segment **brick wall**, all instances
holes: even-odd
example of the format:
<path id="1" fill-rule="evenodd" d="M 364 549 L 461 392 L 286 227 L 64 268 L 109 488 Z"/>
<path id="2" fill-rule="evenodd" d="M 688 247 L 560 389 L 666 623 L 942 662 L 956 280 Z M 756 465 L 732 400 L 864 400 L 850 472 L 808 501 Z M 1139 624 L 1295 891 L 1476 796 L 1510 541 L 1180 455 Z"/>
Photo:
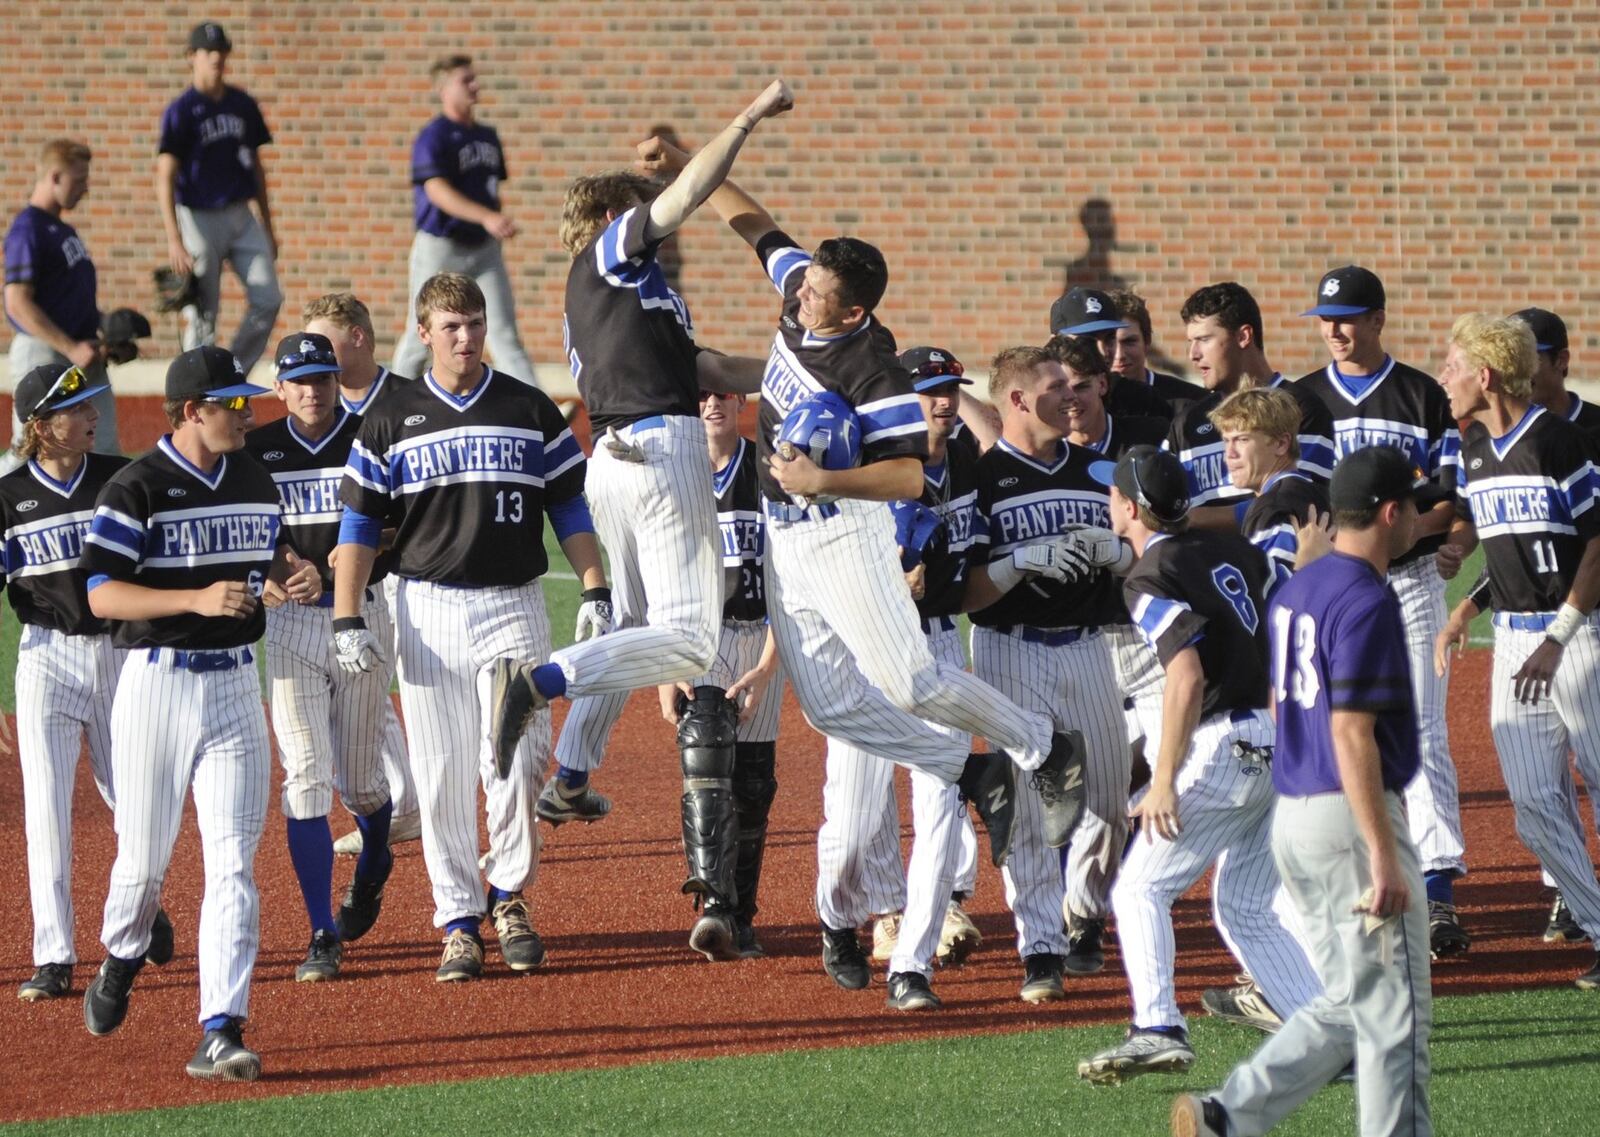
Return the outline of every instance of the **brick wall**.
<path id="1" fill-rule="evenodd" d="M 1182 354 L 1176 310 L 1193 286 L 1233 276 L 1263 300 L 1273 361 L 1292 374 L 1322 361 L 1312 322 L 1296 320 L 1323 268 L 1354 259 L 1377 269 L 1390 287 L 1390 349 L 1429 367 L 1455 313 L 1538 303 L 1564 313 L 1575 332 L 1576 375 L 1600 367 L 1600 82 L 1600 9 L 1591 0 L 1131 1 L 1104 7 L 1034 3 L 641 3 L 589 2 L 452 3 L 446 32 L 422 5 L 273 3 L 150 6 L 96 3 L 26 4 L 7 13 L 7 96 L 0 104 L 0 161 L 10 212 L 26 198 L 39 143 L 65 133 L 94 147 L 93 192 L 74 216 L 100 266 L 102 303 L 147 302 L 149 269 L 165 255 L 151 184 L 159 113 L 186 81 L 185 32 L 202 15 L 225 23 L 236 45 L 230 76 L 260 99 L 277 142 L 267 152 L 290 317 L 311 294 L 351 287 L 369 300 L 385 340 L 401 326 L 410 231 L 409 144 L 433 109 L 426 65 L 448 49 L 475 54 L 485 90 L 480 115 L 502 132 L 512 173 L 506 201 L 524 230 L 508 247 L 528 346 L 540 361 L 558 356 L 565 257 L 554 238 L 561 196 L 573 175 L 629 160 L 631 143 L 658 122 L 700 142 L 775 73 L 794 84 L 799 109 L 755 134 L 737 174 L 802 241 L 848 231 L 884 246 L 893 275 L 883 314 L 904 344 L 935 338 L 972 361 L 1044 334 L 1048 306 L 1066 271 L 1126 279 L 1150 299 L 1159 347 Z M 682 237 L 682 282 L 704 342 L 746 353 L 764 353 L 775 302 L 741 243 L 711 218 L 693 220 Z M 1091 256 L 1079 211 L 1097 200 L 1116 233 Z M 238 288 L 228 288 L 224 327 L 239 313 Z"/>

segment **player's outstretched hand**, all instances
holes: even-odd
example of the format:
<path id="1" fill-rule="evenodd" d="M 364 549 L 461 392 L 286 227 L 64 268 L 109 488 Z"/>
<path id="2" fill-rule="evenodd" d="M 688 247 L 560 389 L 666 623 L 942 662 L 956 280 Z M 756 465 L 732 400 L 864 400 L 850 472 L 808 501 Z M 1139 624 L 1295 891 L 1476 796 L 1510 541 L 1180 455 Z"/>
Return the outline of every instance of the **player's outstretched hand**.
<path id="1" fill-rule="evenodd" d="M 1471 621 L 1477 614 L 1476 606 L 1468 599 L 1458 604 L 1435 639 L 1433 660 L 1436 676 L 1442 678 L 1447 674 L 1451 651 L 1464 651 L 1467 645 Z"/>
<path id="2" fill-rule="evenodd" d="M 246 583 L 237 581 L 220 581 L 197 591 L 192 611 L 197 615 L 220 618 L 236 618 L 245 616 L 254 611 L 258 603 L 258 599 Z"/>
<path id="3" fill-rule="evenodd" d="M 1534 650 L 1513 677 L 1513 691 L 1519 703 L 1530 705 L 1538 704 L 1539 699 L 1550 695 L 1554 674 L 1564 654 L 1564 646 L 1551 639 L 1545 639 Z"/>
<path id="4" fill-rule="evenodd" d="M 575 641 L 580 642 L 607 634 L 614 629 L 614 617 L 609 588 L 594 588 L 585 590 L 582 594 L 582 602 L 577 613 L 575 628 Z"/>
<path id="5" fill-rule="evenodd" d="M 1175 786 L 1152 781 L 1141 799 L 1129 811 L 1130 820 L 1141 821 L 1146 841 L 1152 843 L 1156 836 L 1173 841 L 1183 829 L 1179 817 L 1177 792 Z"/>
<path id="6" fill-rule="evenodd" d="M 322 587 L 321 575 L 313 562 L 300 557 L 292 551 L 286 551 L 286 558 L 290 573 L 284 582 L 284 591 L 290 600 L 303 605 L 315 605 L 322 598 Z"/>
<path id="7" fill-rule="evenodd" d="M 794 102 L 792 92 L 784 80 L 776 79 L 750 104 L 745 113 L 753 122 L 783 114 L 792 109 Z"/>
<path id="8" fill-rule="evenodd" d="M 635 166 L 640 172 L 650 176 L 662 175 L 670 178 L 680 172 L 690 159 L 689 154 L 660 136 L 654 136 L 637 144 Z"/>

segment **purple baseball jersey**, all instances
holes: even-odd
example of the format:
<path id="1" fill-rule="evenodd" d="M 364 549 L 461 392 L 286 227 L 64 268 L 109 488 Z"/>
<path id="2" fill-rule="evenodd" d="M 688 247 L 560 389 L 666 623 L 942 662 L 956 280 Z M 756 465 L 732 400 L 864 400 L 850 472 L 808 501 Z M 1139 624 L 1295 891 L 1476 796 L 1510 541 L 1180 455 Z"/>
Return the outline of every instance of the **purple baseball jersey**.
<path id="1" fill-rule="evenodd" d="M 85 245 L 71 225 L 43 210 L 29 204 L 16 216 L 4 240 L 4 283 L 31 283 L 35 302 L 59 329 L 74 340 L 94 339 L 98 332 L 101 317 L 96 302 L 97 272 Z M 9 320 L 15 329 L 24 331 L 14 320 Z"/>
<path id="2" fill-rule="evenodd" d="M 428 123 L 418 135 L 412 150 L 412 174 L 415 227 L 420 231 L 470 244 L 481 244 L 489 235 L 482 226 L 456 218 L 439 209 L 428 198 L 423 187 L 427 180 L 440 176 L 471 201 L 497 212 L 500 208 L 498 190 L 500 182 L 508 176 L 498 135 L 493 128 L 477 123 L 469 124 L 456 123 L 441 115 Z"/>
<path id="3" fill-rule="evenodd" d="M 1271 675 L 1277 707 L 1277 744 L 1271 771 L 1279 793 L 1295 797 L 1343 791 L 1333 744 L 1331 715 L 1335 709 L 1373 713 L 1384 789 L 1402 791 L 1418 770 L 1420 757 L 1408 651 L 1399 600 L 1387 582 L 1367 561 L 1334 551 L 1302 569 L 1276 589 L 1270 608 Z"/>
<path id="4" fill-rule="evenodd" d="M 273 140 L 256 101 L 242 90 L 226 86 L 221 99 L 213 101 L 191 86 L 168 106 L 162 117 L 159 153 L 174 154 L 179 163 L 176 191 L 177 203 L 192 209 L 218 209 L 256 196 L 256 151 Z"/>

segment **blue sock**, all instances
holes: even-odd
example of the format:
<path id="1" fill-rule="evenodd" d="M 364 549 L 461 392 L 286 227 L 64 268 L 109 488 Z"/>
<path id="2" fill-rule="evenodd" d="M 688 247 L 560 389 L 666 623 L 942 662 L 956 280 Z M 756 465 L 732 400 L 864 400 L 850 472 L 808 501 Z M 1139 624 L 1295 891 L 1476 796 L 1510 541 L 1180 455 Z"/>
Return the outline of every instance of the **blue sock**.
<path id="1" fill-rule="evenodd" d="M 229 1024 L 233 1017 L 225 1014 L 212 1016 L 204 1020 L 202 1027 L 204 1031 L 208 1032 L 221 1029 Z"/>
<path id="2" fill-rule="evenodd" d="M 1185 1041 L 1187 1040 L 1186 1030 L 1179 1026 L 1160 1026 L 1148 1028 L 1139 1028 L 1146 1033 L 1155 1033 Z"/>
<path id="3" fill-rule="evenodd" d="M 1425 888 L 1427 899 L 1431 902 L 1453 904 L 1453 881 L 1456 875 L 1455 870 L 1436 870 L 1425 873 Z"/>
<path id="4" fill-rule="evenodd" d="M 287 819 L 287 844 L 313 932 L 335 930 L 331 906 L 332 871 L 334 856 L 329 822 L 325 816 L 311 819 Z"/>
<path id="5" fill-rule="evenodd" d="M 391 858 L 388 842 L 393 810 L 392 801 L 386 801 L 377 811 L 365 817 L 357 816 L 355 822 L 363 837 L 363 846 L 357 861 L 355 875 L 367 881 L 373 881 L 383 874 L 378 865 L 387 864 Z"/>
<path id="6" fill-rule="evenodd" d="M 560 764 L 557 771 L 557 780 L 570 789 L 579 789 L 586 785 L 589 779 L 589 771 L 575 770 Z"/>
<path id="7" fill-rule="evenodd" d="M 535 667 L 532 672 L 532 680 L 535 688 L 545 699 L 552 699 L 564 695 L 567 687 L 565 676 L 559 665 L 552 663 L 545 663 Z"/>
<path id="8" fill-rule="evenodd" d="M 495 905 L 501 902 L 512 898 L 514 894 L 490 885 L 487 891 L 487 902 L 492 912 Z"/>
<path id="9" fill-rule="evenodd" d="M 449 921 L 445 927 L 446 936 L 456 931 L 464 931 L 478 938 L 481 917 L 464 917 Z"/>

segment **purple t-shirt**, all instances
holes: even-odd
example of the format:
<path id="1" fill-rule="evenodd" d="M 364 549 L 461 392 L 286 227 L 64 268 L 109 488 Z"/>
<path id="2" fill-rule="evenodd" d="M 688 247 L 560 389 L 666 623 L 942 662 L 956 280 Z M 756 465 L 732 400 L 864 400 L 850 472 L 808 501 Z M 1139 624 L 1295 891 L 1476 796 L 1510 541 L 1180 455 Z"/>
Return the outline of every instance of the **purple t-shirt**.
<path id="1" fill-rule="evenodd" d="M 177 202 L 191 209 L 218 209 L 256 196 L 256 149 L 273 141 L 255 99 L 241 90 L 226 86 L 221 99 L 213 101 L 191 86 L 168 106 L 162 117 L 159 153 L 170 153 L 178 159 Z"/>
<path id="2" fill-rule="evenodd" d="M 1292 797 L 1343 791 L 1330 729 L 1333 709 L 1373 712 L 1384 789 L 1400 791 L 1411 781 L 1420 764 L 1416 716 L 1401 606 L 1393 590 L 1368 562 L 1335 551 L 1300 570 L 1275 591 L 1270 608 L 1269 623 L 1271 676 L 1277 705 L 1277 745 L 1271 771 L 1278 792 Z"/>
<path id="3" fill-rule="evenodd" d="M 70 224 L 30 204 L 16 216 L 4 240 L 4 283 L 31 283 L 35 302 L 59 329 L 74 340 L 94 339 L 99 329 L 100 315 L 96 301 L 97 271 L 82 240 Z M 12 327 L 23 330 L 13 319 Z"/>
<path id="4" fill-rule="evenodd" d="M 470 244 L 479 244 L 489 237 L 482 226 L 453 217 L 430 202 L 422 186 L 428 180 L 439 176 L 473 202 L 499 212 L 498 184 L 507 177 L 503 153 L 496 130 L 483 124 L 459 124 L 441 115 L 428 123 L 419 134 L 412 149 L 412 173 L 415 227 L 420 231 Z"/>

